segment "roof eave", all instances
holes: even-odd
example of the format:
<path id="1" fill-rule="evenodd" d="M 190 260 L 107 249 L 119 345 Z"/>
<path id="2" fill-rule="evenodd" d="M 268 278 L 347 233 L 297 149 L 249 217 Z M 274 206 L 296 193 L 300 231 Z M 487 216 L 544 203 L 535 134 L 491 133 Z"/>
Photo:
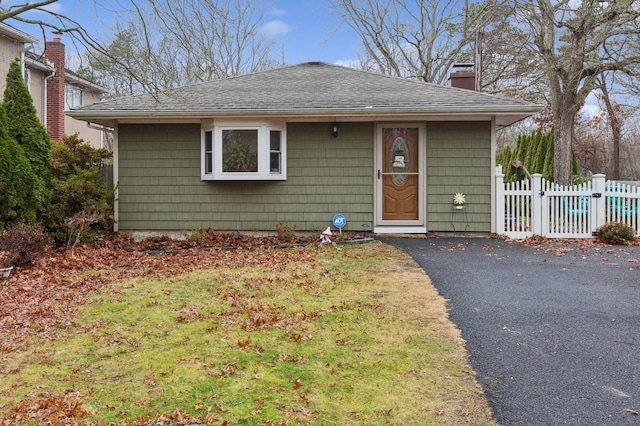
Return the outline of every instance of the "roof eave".
<path id="1" fill-rule="evenodd" d="M 92 82 L 74 74 L 70 74 L 66 72 L 65 75 L 65 79 L 74 84 L 86 89 L 103 94 L 109 93 L 109 90 Z"/>
<path id="2" fill-rule="evenodd" d="M 37 39 L 26 33 L 3 22 L 0 22 L 0 34 L 8 37 L 18 42 L 25 43 L 34 43 L 38 41 Z"/>
<path id="3" fill-rule="evenodd" d="M 29 57 L 25 57 L 25 64 L 27 68 L 38 70 L 40 71 L 53 73 L 57 70 L 52 66 L 45 63 Z"/>
<path id="4" fill-rule="evenodd" d="M 75 119 L 91 122 L 112 124 L 116 121 L 155 120 L 162 119 L 189 120 L 197 121 L 202 118 L 210 117 L 281 117 L 302 118 L 306 117 L 336 119 L 356 118 L 380 118 L 404 116 L 408 118 L 429 116 L 434 117 L 443 116 L 454 117 L 485 116 L 489 117 L 496 116 L 498 126 L 507 126 L 530 116 L 540 111 L 543 106 L 530 104 L 515 108 L 511 106 L 489 108 L 485 107 L 468 107 L 452 106 L 448 108 L 381 108 L 372 106 L 363 108 L 322 108 L 288 109 L 234 109 L 183 111 L 158 111 L 104 110 L 100 111 L 92 110 L 70 110 L 66 114 Z"/>

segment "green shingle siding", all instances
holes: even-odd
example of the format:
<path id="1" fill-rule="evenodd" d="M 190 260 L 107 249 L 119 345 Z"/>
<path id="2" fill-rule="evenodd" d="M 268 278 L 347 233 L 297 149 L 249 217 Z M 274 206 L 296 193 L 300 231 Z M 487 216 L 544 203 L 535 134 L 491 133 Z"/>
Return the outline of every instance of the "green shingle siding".
<path id="1" fill-rule="evenodd" d="M 373 179 L 374 123 L 340 123 L 339 138 L 331 137 L 331 123 L 290 123 L 287 128 L 287 181 L 270 182 L 200 181 L 200 128 L 199 124 L 121 125 L 119 129 L 119 229 L 123 231 L 148 230 L 187 230 L 202 226 L 223 230 L 275 230 L 275 223 L 285 222 L 299 230 L 321 230 L 330 224 L 333 214 L 340 212 L 348 218 L 347 230 L 360 230 L 362 223 L 373 224 Z M 452 218 L 456 229 L 463 230 L 466 226 L 464 213 L 452 210 L 452 195 L 458 191 L 467 194 L 468 231 L 489 232 L 491 207 L 490 178 L 490 153 L 491 127 L 489 122 L 428 122 L 427 127 L 427 177 L 426 218 L 428 231 L 452 231 Z"/>
<path id="2" fill-rule="evenodd" d="M 490 232 L 491 214 L 491 124 L 487 122 L 467 122 L 461 123 L 440 122 L 427 124 L 427 230 L 432 231 L 452 231 L 454 226 L 456 230 L 465 230 L 468 221 L 469 226 L 467 230 L 473 232 Z M 466 210 L 453 210 L 452 197 L 457 191 L 466 194 Z"/>
<path id="3" fill-rule="evenodd" d="M 359 230 L 361 223 L 373 223 L 373 125 L 369 123 L 341 123 L 340 134 L 336 140 L 331 135 L 331 125 L 327 123 L 291 123 L 287 130 L 287 147 L 288 177 L 286 181 L 266 182 L 200 181 L 200 126 L 195 124 L 135 125 L 121 125 L 119 129 L 119 229 L 123 231 L 148 230 L 187 230 L 202 226 L 223 230 L 275 230 L 275 223 L 285 222 L 299 230 L 321 230 L 330 224 L 333 214 L 340 212 L 348 217 L 347 229 Z"/>

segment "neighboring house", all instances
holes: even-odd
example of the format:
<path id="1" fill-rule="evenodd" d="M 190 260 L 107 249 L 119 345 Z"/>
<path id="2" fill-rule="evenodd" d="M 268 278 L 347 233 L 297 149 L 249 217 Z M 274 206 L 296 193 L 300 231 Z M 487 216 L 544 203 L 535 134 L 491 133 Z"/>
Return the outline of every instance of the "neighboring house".
<path id="1" fill-rule="evenodd" d="M 43 55 L 37 55 L 32 51 L 37 39 L 6 24 L 0 22 L 0 95 L 4 92 L 5 80 L 10 64 L 16 57 L 20 58 L 23 65 L 25 80 L 32 96 L 38 116 L 53 139 L 59 139 L 65 134 L 79 133 L 79 137 L 94 147 L 110 149 L 110 140 L 103 129 L 88 127 L 86 122 L 75 120 L 65 115 L 65 111 L 71 108 L 100 101 L 107 90 L 81 77 L 65 68 L 65 47 L 58 37 L 46 43 Z"/>
<path id="2" fill-rule="evenodd" d="M 380 75 L 320 62 L 308 63 L 188 86 L 155 94 L 146 94 L 105 101 L 67 112 L 72 118 L 115 128 L 114 171 L 117 184 L 116 218 L 118 231 L 187 231 L 202 226 L 219 230 L 272 231 L 281 221 L 300 231 L 321 231 L 331 224 L 334 214 L 341 213 L 347 218 L 346 230 L 360 231 L 365 223 L 377 233 L 418 233 L 459 230 L 491 232 L 494 214 L 496 129 L 517 122 L 539 111 L 541 106 L 477 92 Z M 455 209 L 452 198 L 457 192 L 466 194 L 466 209 Z"/>
<path id="3" fill-rule="evenodd" d="M 24 63 L 26 51 L 37 40 L 29 35 L 10 26 L 0 22 L 0 97 L 3 95 L 6 84 L 6 77 L 11 63 L 16 57 L 21 58 L 22 63 Z"/>

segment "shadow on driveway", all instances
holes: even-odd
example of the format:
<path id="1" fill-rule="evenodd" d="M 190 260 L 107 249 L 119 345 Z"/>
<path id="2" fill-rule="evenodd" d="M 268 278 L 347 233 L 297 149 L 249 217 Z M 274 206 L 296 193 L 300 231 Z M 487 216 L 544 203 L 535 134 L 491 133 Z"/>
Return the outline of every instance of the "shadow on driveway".
<path id="1" fill-rule="evenodd" d="M 640 425 L 640 337 L 640 247 L 612 246 L 598 247 L 586 242 L 550 242 L 535 246 L 490 239 L 430 237 L 425 239 L 407 238 L 380 238 L 384 242 L 395 245 L 411 255 L 426 272 L 442 296 L 447 299 L 451 320 L 461 329 L 472 364 L 494 411 L 497 421 L 503 425 Z"/>

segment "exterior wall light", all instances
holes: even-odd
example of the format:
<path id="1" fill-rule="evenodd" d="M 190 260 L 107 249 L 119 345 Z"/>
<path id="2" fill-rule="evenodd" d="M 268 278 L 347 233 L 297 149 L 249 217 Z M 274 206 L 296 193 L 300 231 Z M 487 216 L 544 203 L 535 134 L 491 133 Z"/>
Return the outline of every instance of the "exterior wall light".
<path id="1" fill-rule="evenodd" d="M 337 138 L 338 137 L 338 133 L 339 127 L 336 121 L 335 123 L 334 121 L 332 129 L 332 134 L 333 138 Z"/>

